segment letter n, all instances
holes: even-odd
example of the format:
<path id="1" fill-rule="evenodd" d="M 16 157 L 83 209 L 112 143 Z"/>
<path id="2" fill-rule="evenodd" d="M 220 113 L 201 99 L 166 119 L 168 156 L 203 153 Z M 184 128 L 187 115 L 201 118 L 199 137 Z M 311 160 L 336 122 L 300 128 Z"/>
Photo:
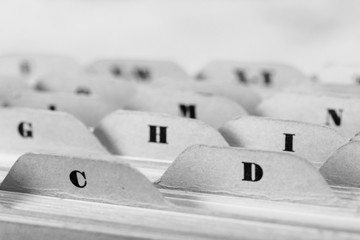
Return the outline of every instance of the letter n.
<path id="1" fill-rule="evenodd" d="M 243 181 L 250 181 L 254 182 L 258 181 L 262 178 L 263 174 L 263 170 L 262 169 L 258 164 L 254 163 L 246 162 L 242 162 L 244 167 L 244 176 Z"/>
<path id="2" fill-rule="evenodd" d="M 341 124 L 343 109 L 338 109 L 338 111 L 337 111 L 334 109 L 327 109 L 327 114 L 326 125 L 331 125 L 330 123 L 330 119 L 332 119 L 332 120 L 336 126 L 340 126 Z"/>
<path id="3" fill-rule="evenodd" d="M 161 126 L 159 126 L 149 125 L 149 142 L 158 143 L 160 143 L 167 144 L 167 127 Z"/>

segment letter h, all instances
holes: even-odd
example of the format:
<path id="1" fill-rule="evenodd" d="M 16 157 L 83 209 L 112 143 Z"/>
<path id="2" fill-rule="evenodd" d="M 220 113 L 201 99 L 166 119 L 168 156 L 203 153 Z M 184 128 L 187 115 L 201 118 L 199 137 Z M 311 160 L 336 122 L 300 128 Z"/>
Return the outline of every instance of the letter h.
<path id="1" fill-rule="evenodd" d="M 167 127 L 161 126 L 159 126 L 149 125 L 149 142 L 160 143 L 168 144 L 167 143 Z"/>

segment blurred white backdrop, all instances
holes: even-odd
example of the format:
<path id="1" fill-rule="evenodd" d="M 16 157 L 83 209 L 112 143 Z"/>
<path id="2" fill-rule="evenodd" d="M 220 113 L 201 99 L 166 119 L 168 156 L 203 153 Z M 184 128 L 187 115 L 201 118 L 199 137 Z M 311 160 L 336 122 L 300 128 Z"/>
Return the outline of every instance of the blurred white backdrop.
<path id="1" fill-rule="evenodd" d="M 72 55 L 83 63 L 106 57 L 124 57 L 170 59 L 179 62 L 189 72 L 193 73 L 209 61 L 215 59 L 233 59 L 238 60 L 287 62 L 299 67 L 309 74 L 327 62 L 345 63 L 350 62 L 360 63 L 360 1 L 356 0 L 188 0 L 0 0 L 0 54 L 15 52 L 40 52 Z"/>

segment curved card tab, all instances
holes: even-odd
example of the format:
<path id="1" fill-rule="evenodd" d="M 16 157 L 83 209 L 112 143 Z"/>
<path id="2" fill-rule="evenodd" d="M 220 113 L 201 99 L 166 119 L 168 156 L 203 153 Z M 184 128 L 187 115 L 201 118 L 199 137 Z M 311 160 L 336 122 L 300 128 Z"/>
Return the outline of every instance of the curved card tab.
<path id="1" fill-rule="evenodd" d="M 324 126 L 300 122 L 257 117 L 243 116 L 225 123 L 219 130 L 227 141 L 230 146 L 259 149 L 265 150 L 286 152 L 295 154 L 308 160 L 316 166 L 320 166 L 326 161 L 329 156 L 349 140 L 337 133 L 334 129 Z"/>
<path id="2" fill-rule="evenodd" d="M 275 95 L 259 104 L 258 111 L 260 115 L 274 118 L 299 121 L 312 123 L 329 126 L 335 129 L 344 136 L 351 137 L 360 130 L 360 98 L 357 96 L 338 96 L 326 94 L 295 93 L 287 92 L 283 92 Z"/>
<path id="3" fill-rule="evenodd" d="M 350 142 L 338 149 L 323 165 L 320 169 L 320 172 L 328 182 L 331 185 L 342 186 L 355 187 L 360 188 L 360 161 L 359 163 L 360 155 L 360 141 L 350 141 Z"/>
<path id="4" fill-rule="evenodd" d="M 125 108 L 129 110 L 163 113 L 169 114 L 173 116 L 177 116 L 198 119 L 207 123 L 216 129 L 223 125 L 227 121 L 239 115 L 248 115 L 246 111 L 237 103 L 229 99 L 218 96 L 206 96 L 191 92 L 179 91 L 170 91 L 167 89 L 157 89 L 146 87 L 141 87 L 135 96 Z"/>
<path id="5" fill-rule="evenodd" d="M 120 81 L 117 79 L 113 79 L 107 76 L 103 76 L 98 74 L 95 74 L 80 72 L 76 73 L 68 74 L 55 74 L 43 76 L 37 80 L 36 87 L 38 90 L 45 91 L 68 92 L 80 95 L 92 95 L 99 96 L 103 99 L 112 104 L 118 108 L 123 107 L 135 93 L 135 89 L 130 82 L 126 81 Z"/>
<path id="6" fill-rule="evenodd" d="M 76 148 L 94 152 L 101 152 L 105 153 L 106 151 L 91 132 L 78 120 L 72 116 L 64 112 L 48 111 L 34 109 L 18 108 L 5 108 L 0 110 L 0 129 L 1 133 L 0 138 L 0 148 L 2 151 L 7 150 L 12 150 L 21 149 L 26 150 L 57 149 Z"/>
<path id="7" fill-rule="evenodd" d="M 157 183 L 160 187 L 218 194 L 226 194 L 247 197 L 281 201 L 300 202 L 306 203 L 330 205 L 337 204 L 338 199 L 316 169 L 304 159 L 291 154 L 265 151 L 222 147 L 210 147 L 201 145 L 197 145 L 189 148 L 181 154 L 172 164 Z"/>
<path id="8" fill-rule="evenodd" d="M 102 143 L 111 153 L 121 155 L 168 160 L 173 160 L 186 148 L 194 144 L 207 144 L 212 145 L 227 146 L 227 144 L 219 132 L 200 121 L 177 117 L 172 117 L 164 114 L 129 111 L 117 111 L 104 118 L 101 122 L 95 129 L 94 133 Z"/>
<path id="9" fill-rule="evenodd" d="M 56 72 L 58 73 L 73 72 L 77 71 L 81 68 L 80 64 L 70 57 L 58 55 L 24 54 L 18 53 L 20 54 L 11 54 L 5 55 L 0 57 L 0 73 L 5 75 L 10 76 L 20 77 L 32 80 L 43 75 Z"/>
<path id="10" fill-rule="evenodd" d="M 161 81 L 157 81 L 154 85 L 158 88 L 160 87 L 172 89 L 172 91 L 177 90 L 190 91 L 199 93 L 205 95 L 212 95 L 225 97 L 232 100 L 236 102 L 244 108 L 249 114 L 255 114 L 256 106 L 261 102 L 261 97 L 254 91 L 250 88 L 246 86 L 238 85 L 231 85 L 225 84 L 215 83 L 204 81 L 170 81 L 165 80 Z"/>
<path id="11" fill-rule="evenodd" d="M 251 86 L 255 86 L 277 88 L 305 82 L 307 78 L 298 69 L 284 64 L 276 63 L 247 62 L 227 61 L 215 61 L 210 63 L 200 72 L 199 77 L 205 81 L 216 81 L 222 84 L 227 83 L 237 84 L 242 84 Z"/>
<path id="12" fill-rule="evenodd" d="M 4 156 L 0 162 L 0 167 L 10 168 L 16 159 L 22 154 L 29 152 L 34 152 L 55 153 L 66 152 L 70 154 L 81 153 L 95 153 L 93 152 L 108 153 L 105 149 L 88 129 L 78 120 L 72 116 L 63 112 L 57 112 L 31 109 L 13 108 L 0 109 L 0 133 L 0 153 Z"/>
<path id="13" fill-rule="evenodd" d="M 86 125 L 90 127 L 97 125 L 100 120 L 105 116 L 112 112 L 115 108 L 101 99 L 95 96 L 77 95 L 71 93 L 59 92 L 46 92 L 24 91 L 20 91 L 22 92 L 17 92 L 9 97 L 6 101 L 6 104 L 11 107 L 22 107 L 40 109 L 46 109 L 50 111 L 61 111 L 66 112 L 71 114 L 80 120 Z"/>
<path id="14" fill-rule="evenodd" d="M 118 159 L 103 155 L 86 158 L 67 156 L 39 154 L 28 153 L 20 157 L 12 167 L 2 183 L 0 187 L 1 190 L 34 194 L 58 197 L 110 203 L 115 204 L 123 204 L 135 206 L 156 206 L 160 207 L 168 205 L 160 192 L 140 173 Z"/>
<path id="15" fill-rule="evenodd" d="M 185 80 L 190 78 L 186 72 L 176 64 L 170 61 L 152 60 L 128 59 L 104 59 L 91 64 L 88 68 L 89 72 L 94 72 L 102 74 L 106 74 L 116 78 L 124 78 L 143 83 L 148 83 L 155 82 L 159 79 L 164 78 L 168 79 Z"/>
<path id="16" fill-rule="evenodd" d="M 331 65 L 324 66 L 318 73 L 316 77 L 320 82 L 325 83 L 332 83 L 346 85 L 351 85 L 355 86 L 360 84 L 360 70 L 359 72 L 360 66 L 358 65 L 343 65 L 329 64 Z"/>

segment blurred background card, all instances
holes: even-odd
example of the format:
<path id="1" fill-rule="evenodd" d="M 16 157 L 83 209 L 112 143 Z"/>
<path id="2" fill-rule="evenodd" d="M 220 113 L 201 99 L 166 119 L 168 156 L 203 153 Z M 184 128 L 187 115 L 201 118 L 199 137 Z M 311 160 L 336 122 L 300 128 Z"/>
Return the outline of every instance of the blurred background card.
<path id="1" fill-rule="evenodd" d="M 185 67 L 192 74 L 212 59 L 228 59 L 254 61 L 277 61 L 295 65 L 307 73 L 313 73 L 320 67 L 329 62 L 344 63 L 356 63 L 360 62 L 357 52 L 360 40 L 359 16 L 360 1 L 352 0 L 233 0 L 115 0 L 2 0 L 0 4 L 0 54 L 19 52 L 46 52 L 73 56 L 86 63 L 98 58 L 117 57 L 171 59 L 178 62 Z"/>

